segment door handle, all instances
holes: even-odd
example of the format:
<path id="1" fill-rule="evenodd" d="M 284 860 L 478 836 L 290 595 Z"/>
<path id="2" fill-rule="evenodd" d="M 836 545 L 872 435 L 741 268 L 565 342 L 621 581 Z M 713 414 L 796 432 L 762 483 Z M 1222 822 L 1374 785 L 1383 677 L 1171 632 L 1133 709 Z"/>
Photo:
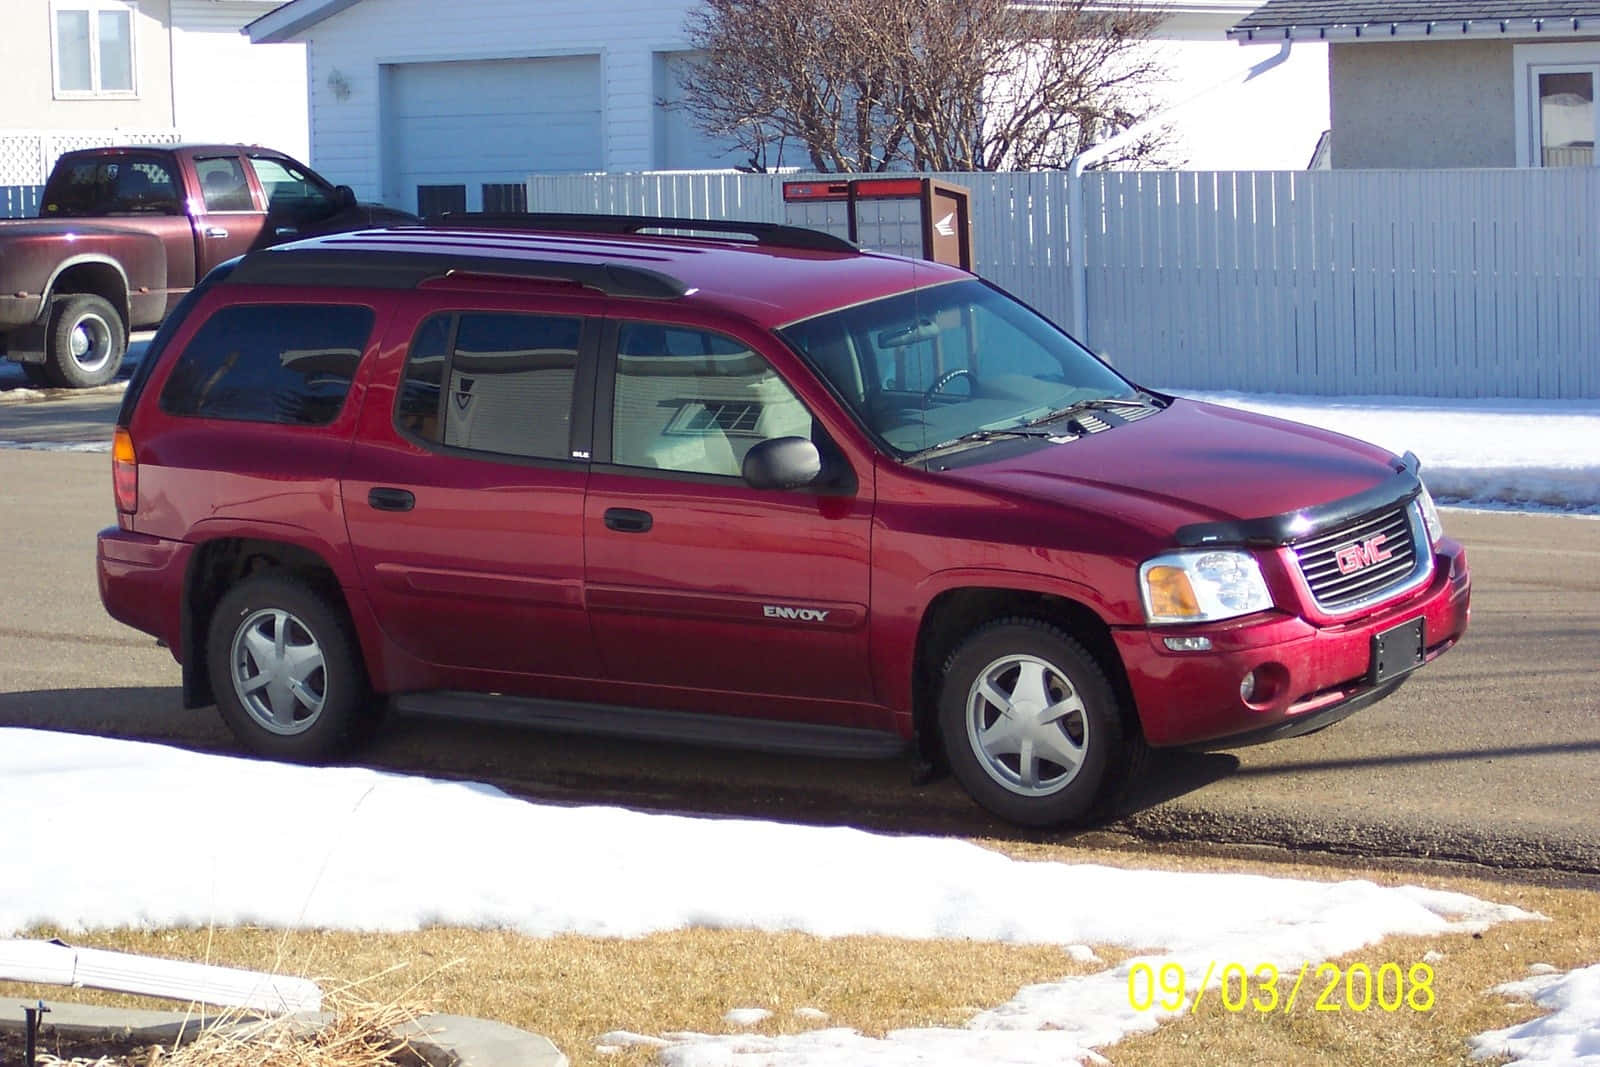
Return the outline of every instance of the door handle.
<path id="1" fill-rule="evenodd" d="M 609 508 L 604 513 L 604 521 L 607 528 L 620 532 L 635 533 L 649 532 L 653 524 L 653 518 L 650 512 L 627 508 Z"/>
<path id="2" fill-rule="evenodd" d="M 369 490 L 368 501 L 373 510 L 403 512 L 412 510 L 416 501 L 413 492 L 397 488 L 377 487 Z"/>
<path id="3" fill-rule="evenodd" d="M 205 236 L 213 238 L 225 238 L 229 236 L 229 230 L 218 226 L 209 226 L 204 229 Z"/>
<path id="4" fill-rule="evenodd" d="M 278 226 L 275 230 L 275 236 L 290 236 L 298 233 L 297 228 L 292 226 Z"/>

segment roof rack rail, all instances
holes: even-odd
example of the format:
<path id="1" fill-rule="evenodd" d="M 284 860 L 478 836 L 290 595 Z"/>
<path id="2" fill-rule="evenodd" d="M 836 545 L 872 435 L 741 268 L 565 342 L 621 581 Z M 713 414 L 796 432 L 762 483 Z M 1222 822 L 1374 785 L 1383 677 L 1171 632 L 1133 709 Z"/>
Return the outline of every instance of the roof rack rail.
<path id="1" fill-rule="evenodd" d="M 306 246 L 263 249 L 243 257 L 227 280 L 235 284 L 336 285 L 397 289 L 415 288 L 427 281 L 455 274 L 470 273 L 574 284 L 613 296 L 671 299 L 683 297 L 688 290 L 682 281 L 664 272 L 620 264 L 465 255 L 453 249 L 387 251 L 365 248 Z"/>
<path id="2" fill-rule="evenodd" d="M 824 251 L 855 252 L 860 248 L 850 241 L 822 231 L 776 223 L 727 219 L 699 219 L 657 216 L 551 212 L 497 213 L 446 212 L 424 218 L 425 225 L 436 227 L 476 227 L 622 235 L 638 234 L 647 230 L 675 230 L 708 233 L 741 234 L 753 238 L 757 245 Z"/>

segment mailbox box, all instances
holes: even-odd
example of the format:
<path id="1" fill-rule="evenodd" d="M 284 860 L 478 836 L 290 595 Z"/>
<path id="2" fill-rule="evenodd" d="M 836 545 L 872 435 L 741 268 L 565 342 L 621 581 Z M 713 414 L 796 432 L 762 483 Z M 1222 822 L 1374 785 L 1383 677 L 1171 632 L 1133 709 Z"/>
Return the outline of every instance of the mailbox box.
<path id="1" fill-rule="evenodd" d="M 786 223 L 825 231 L 850 240 L 864 248 L 910 256 L 973 269 L 968 189 L 930 178 L 896 177 L 784 182 Z"/>

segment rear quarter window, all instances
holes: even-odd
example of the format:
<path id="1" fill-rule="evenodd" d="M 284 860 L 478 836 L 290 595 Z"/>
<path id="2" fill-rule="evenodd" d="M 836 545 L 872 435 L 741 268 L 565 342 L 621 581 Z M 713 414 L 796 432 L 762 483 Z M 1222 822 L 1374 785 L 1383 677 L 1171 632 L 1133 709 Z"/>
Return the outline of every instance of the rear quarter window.
<path id="1" fill-rule="evenodd" d="M 376 318 L 371 307 L 338 305 L 263 304 L 223 307 L 202 326 L 178 358 L 161 394 L 160 409 L 174 415 L 293 425 L 324 425 L 336 418 L 347 395 Z"/>

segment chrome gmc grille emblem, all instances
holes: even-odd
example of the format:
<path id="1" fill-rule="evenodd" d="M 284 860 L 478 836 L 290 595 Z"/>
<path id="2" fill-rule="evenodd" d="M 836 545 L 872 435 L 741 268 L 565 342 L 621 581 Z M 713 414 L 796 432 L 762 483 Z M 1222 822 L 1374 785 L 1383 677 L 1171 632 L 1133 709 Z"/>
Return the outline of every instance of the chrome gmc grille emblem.
<path id="1" fill-rule="evenodd" d="M 1388 534 L 1378 534 L 1364 540 L 1349 543 L 1338 548 L 1334 556 L 1339 572 L 1343 575 L 1348 575 L 1392 558 L 1393 552 L 1384 546 L 1388 538 Z"/>

